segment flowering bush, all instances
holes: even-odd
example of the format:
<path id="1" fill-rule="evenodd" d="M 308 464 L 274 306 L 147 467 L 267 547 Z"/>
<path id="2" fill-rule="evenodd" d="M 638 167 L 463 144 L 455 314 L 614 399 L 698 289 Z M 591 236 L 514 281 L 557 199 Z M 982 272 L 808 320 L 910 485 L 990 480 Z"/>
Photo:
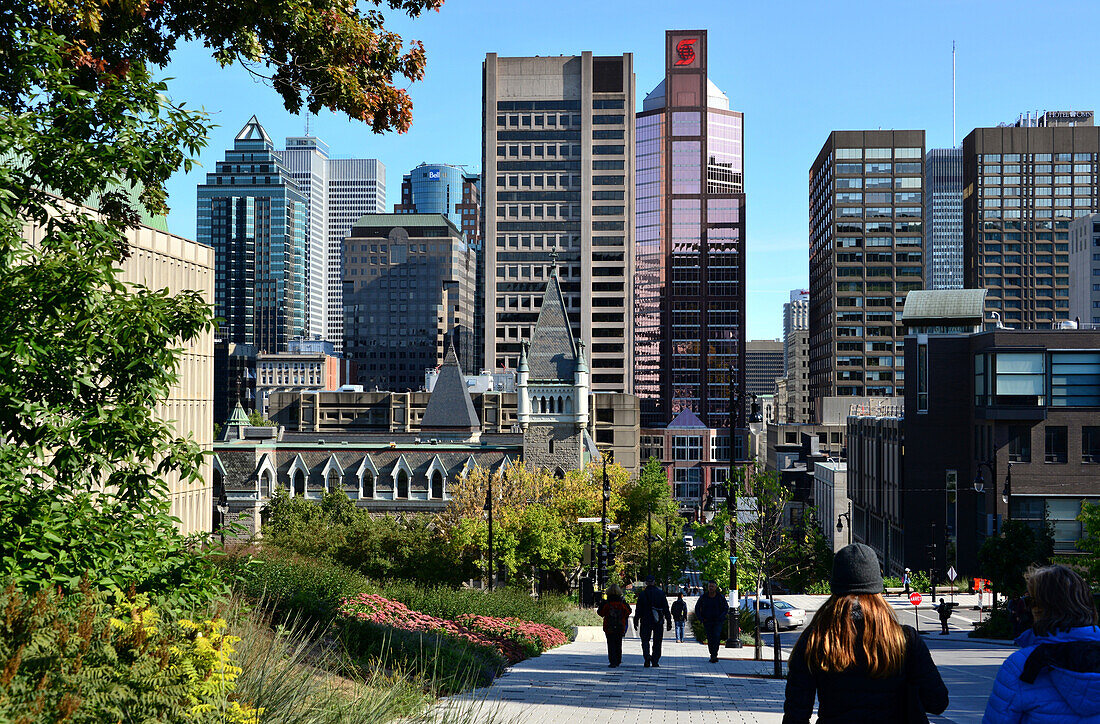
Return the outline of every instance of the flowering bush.
<path id="1" fill-rule="evenodd" d="M 468 614 L 457 617 L 457 622 L 471 630 L 497 637 L 515 640 L 533 651 L 533 656 L 567 642 L 567 638 L 561 630 L 548 625 L 535 623 L 515 618 L 503 618 Z"/>

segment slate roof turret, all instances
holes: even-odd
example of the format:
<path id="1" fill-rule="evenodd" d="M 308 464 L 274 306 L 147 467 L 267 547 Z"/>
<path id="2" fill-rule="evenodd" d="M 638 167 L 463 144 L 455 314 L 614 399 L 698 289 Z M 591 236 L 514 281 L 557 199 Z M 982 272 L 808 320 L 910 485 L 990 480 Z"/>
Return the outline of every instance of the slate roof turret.
<path id="1" fill-rule="evenodd" d="M 556 270 L 550 277 L 543 298 L 537 321 L 531 339 L 528 361 L 531 381 L 559 381 L 573 385 L 578 354 Z"/>
<path id="2" fill-rule="evenodd" d="M 421 433 L 427 433 L 434 430 L 451 432 L 466 431 L 474 432 L 480 431 L 481 425 L 478 418 L 453 346 L 449 348 L 438 375 L 421 422 Z"/>

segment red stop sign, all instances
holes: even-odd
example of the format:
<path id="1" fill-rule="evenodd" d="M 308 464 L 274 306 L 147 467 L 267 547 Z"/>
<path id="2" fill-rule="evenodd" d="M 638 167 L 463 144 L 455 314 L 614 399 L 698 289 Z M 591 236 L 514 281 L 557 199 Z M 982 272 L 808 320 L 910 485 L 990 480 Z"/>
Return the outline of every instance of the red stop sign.
<path id="1" fill-rule="evenodd" d="M 915 606 L 919 606 L 922 601 L 922 595 L 918 592 L 912 592 L 909 597 L 910 603 Z"/>

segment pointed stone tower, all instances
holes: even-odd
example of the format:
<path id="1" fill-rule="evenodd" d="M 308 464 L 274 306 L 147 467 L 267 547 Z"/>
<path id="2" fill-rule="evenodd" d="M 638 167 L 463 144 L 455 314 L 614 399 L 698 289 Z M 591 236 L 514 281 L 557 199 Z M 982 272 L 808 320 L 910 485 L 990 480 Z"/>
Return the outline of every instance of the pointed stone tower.
<path id="1" fill-rule="evenodd" d="M 574 339 L 558 277 L 555 267 L 548 281 L 529 347 L 524 345 L 517 383 L 519 423 L 524 432 L 524 454 L 526 461 L 534 466 L 562 472 L 579 468 L 584 465 L 588 419 L 588 398 L 589 390 L 588 367 L 583 348 Z"/>

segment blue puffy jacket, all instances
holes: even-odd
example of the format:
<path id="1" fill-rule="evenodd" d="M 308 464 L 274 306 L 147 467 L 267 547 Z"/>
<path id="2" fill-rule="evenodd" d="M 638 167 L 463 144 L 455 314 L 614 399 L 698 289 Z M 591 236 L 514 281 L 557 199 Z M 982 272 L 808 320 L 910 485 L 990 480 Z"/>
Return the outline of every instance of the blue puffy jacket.
<path id="1" fill-rule="evenodd" d="M 1015 642 L 1023 648 L 1008 657 L 998 672 L 983 719 L 983 724 L 1100 724 L 1100 626 L 1086 626 L 1037 637 L 1029 628 Z"/>

